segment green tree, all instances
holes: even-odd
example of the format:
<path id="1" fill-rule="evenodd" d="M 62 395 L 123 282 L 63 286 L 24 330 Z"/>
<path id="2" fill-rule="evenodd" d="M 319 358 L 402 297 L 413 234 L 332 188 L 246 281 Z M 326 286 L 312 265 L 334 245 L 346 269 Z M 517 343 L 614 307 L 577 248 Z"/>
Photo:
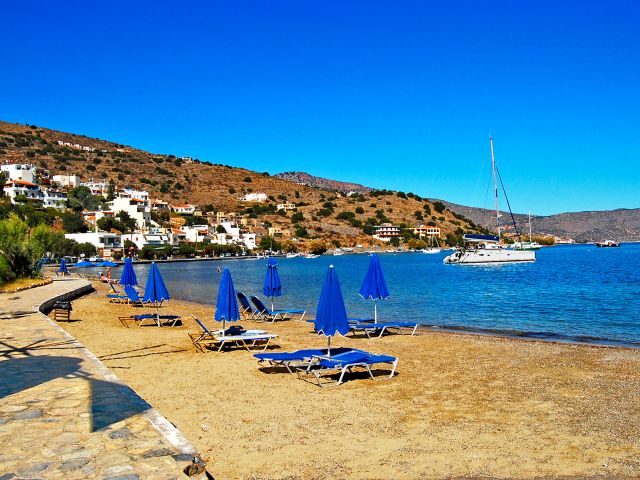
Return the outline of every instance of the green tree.
<path id="1" fill-rule="evenodd" d="M 101 205 L 101 197 L 95 196 L 93 195 L 88 187 L 84 186 L 78 186 L 70 190 L 68 194 L 68 207 L 76 211 L 89 210 L 95 210 Z"/>
<path id="2" fill-rule="evenodd" d="M 180 256 L 186 257 L 190 257 L 194 256 L 196 251 L 195 247 L 194 247 L 188 243 L 181 243 L 178 249 L 178 252 Z"/>
<path id="3" fill-rule="evenodd" d="M 81 215 L 77 213 L 66 212 L 61 215 L 64 230 L 69 233 L 83 233 L 88 231 L 88 228 L 85 224 Z"/>
<path id="4" fill-rule="evenodd" d="M 5 172 L 0 172 L 0 185 L 4 185 L 6 182 L 6 176 Z M 1 198 L 4 194 L 4 189 L 0 189 L 0 196 Z"/>
<path id="5" fill-rule="evenodd" d="M 304 220 L 304 216 L 302 212 L 297 212 L 291 215 L 291 222 L 294 223 L 298 223 Z"/>
<path id="6" fill-rule="evenodd" d="M 5 220 L 0 221 L 0 259 L 0 273 L 2 277 L 0 281 L 4 282 L 23 277 L 34 277 L 37 273 L 37 262 L 39 258 L 30 246 L 27 235 L 28 231 L 27 223 L 21 219 L 14 213 Z"/>
<path id="7" fill-rule="evenodd" d="M 273 238 L 265 234 L 261 239 L 259 243 L 259 246 L 262 250 L 281 251 L 282 247 L 280 243 Z"/>
<path id="8" fill-rule="evenodd" d="M 115 196 L 116 187 L 114 179 L 110 179 L 108 183 L 107 194 L 107 200 L 110 201 L 114 200 Z"/>
<path id="9" fill-rule="evenodd" d="M 222 225 L 218 225 L 216 228 L 216 232 L 222 234 L 226 234 L 227 232 L 224 226 Z"/>

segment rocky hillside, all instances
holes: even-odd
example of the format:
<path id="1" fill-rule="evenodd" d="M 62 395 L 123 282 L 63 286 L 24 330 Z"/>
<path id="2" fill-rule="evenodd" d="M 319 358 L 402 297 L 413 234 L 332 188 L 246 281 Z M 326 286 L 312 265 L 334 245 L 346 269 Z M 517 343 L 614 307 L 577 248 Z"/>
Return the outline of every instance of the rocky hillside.
<path id="1" fill-rule="evenodd" d="M 610 211 L 590 211 L 570 213 L 565 213 L 547 216 L 532 216 L 532 229 L 535 235 L 550 234 L 559 237 L 567 237 L 572 238 L 578 242 L 591 242 L 612 239 L 625 242 L 634 241 L 640 241 L 640 209 L 618 209 Z M 492 229 L 495 224 L 495 213 L 490 210 L 464 206 L 448 202 L 442 201 L 451 211 L 459 213 L 479 225 Z M 528 232 L 528 215 L 522 214 L 515 214 L 516 221 L 521 231 Z M 502 223 L 510 222 L 509 212 L 502 212 Z"/>
<path id="2" fill-rule="evenodd" d="M 294 236 L 310 241 L 316 238 L 329 242 L 335 240 L 346 246 L 371 243 L 370 226 L 387 221 L 408 227 L 427 222 L 440 226 L 443 236 L 473 230 L 473 226 L 436 203 L 409 193 L 370 190 L 360 186 L 360 193 L 350 196 L 341 193 L 344 189 L 357 190 L 351 186 L 338 188 L 343 183 L 327 181 L 320 188 L 249 170 L 177 157 L 171 154 L 152 153 L 117 143 L 34 126 L 0 122 L 0 163 L 29 162 L 49 171 L 51 175 L 60 174 L 78 174 L 84 180 L 113 179 L 119 188 L 126 186 L 150 191 L 152 197 L 175 203 L 190 203 L 198 205 L 207 210 L 241 212 L 256 218 L 258 225 L 256 232 L 264 234 L 269 224 L 289 229 Z M 239 200 L 243 195 L 252 192 L 264 192 L 270 197 L 267 205 L 248 204 Z M 275 203 L 294 202 L 298 212 L 283 212 L 275 213 Z M 72 143 L 71 147 L 57 144 L 59 142 Z"/>
<path id="3" fill-rule="evenodd" d="M 369 188 L 360 184 L 333 180 L 315 176 L 309 174 L 304 172 L 283 172 L 274 176 L 301 185 L 305 185 L 327 190 L 340 192 L 346 194 L 352 192 L 366 194 L 374 189 Z"/>

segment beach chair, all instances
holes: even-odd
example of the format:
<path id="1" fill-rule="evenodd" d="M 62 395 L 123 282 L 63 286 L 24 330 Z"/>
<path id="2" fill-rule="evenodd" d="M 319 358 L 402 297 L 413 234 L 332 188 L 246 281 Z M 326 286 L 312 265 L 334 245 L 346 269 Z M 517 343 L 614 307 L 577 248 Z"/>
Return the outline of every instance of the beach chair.
<path id="1" fill-rule="evenodd" d="M 301 315 L 299 320 L 303 320 L 307 310 L 295 309 L 291 309 L 269 310 L 257 296 L 253 295 L 250 298 L 258 313 L 254 318 L 273 322 L 276 320 L 288 320 L 292 318 L 292 315 Z"/>
<path id="2" fill-rule="evenodd" d="M 239 302 L 239 308 L 241 315 L 248 319 L 254 319 L 260 312 L 255 309 L 251 304 L 249 300 L 245 294 L 241 292 L 237 292 L 236 295 Z"/>
<path id="3" fill-rule="evenodd" d="M 130 323 L 138 323 L 138 326 L 142 326 L 145 322 L 149 321 L 153 321 L 154 324 L 158 326 L 166 325 L 170 326 L 174 326 L 181 320 L 181 316 L 177 315 L 170 315 L 166 314 L 162 315 L 150 314 L 140 314 L 142 315 L 119 316 L 118 319 L 124 326 L 128 328 Z"/>
<path id="4" fill-rule="evenodd" d="M 299 378 L 306 380 L 311 374 L 314 377 L 317 385 L 322 387 L 328 385 L 342 385 L 346 373 L 350 373 L 356 368 L 360 367 L 365 369 L 371 378 L 375 380 L 375 377 L 372 371 L 373 366 L 379 364 L 387 364 L 391 365 L 391 372 L 387 378 L 392 378 L 397 370 L 398 358 L 394 356 L 373 354 L 362 350 L 353 350 L 349 352 L 337 354 L 329 356 L 314 356 L 307 367 L 303 369 L 298 369 Z M 340 375 L 335 383 L 330 380 L 323 383 L 322 380 L 327 375 L 334 375 L 336 374 Z"/>
<path id="5" fill-rule="evenodd" d="M 144 306 L 142 299 L 140 295 L 136 289 L 132 286 L 128 285 L 124 287 L 124 291 L 126 298 L 123 302 L 133 306 Z"/>
<path id="6" fill-rule="evenodd" d="M 270 366 L 277 367 L 285 367 L 289 373 L 293 373 L 298 368 L 302 366 L 307 366 L 314 356 L 320 356 L 327 355 L 328 349 L 304 349 L 293 352 L 279 352 L 259 353 L 252 355 L 257 359 L 260 364 L 266 363 Z M 344 353 L 354 350 L 350 348 L 336 348 L 331 350 L 332 355 Z"/>
<path id="7" fill-rule="evenodd" d="M 248 350 L 255 347 L 263 347 L 263 351 L 265 351 L 273 339 L 277 338 L 277 335 L 267 333 L 261 330 L 239 330 L 232 327 L 223 331 L 211 331 L 196 317 L 192 315 L 193 318 L 200 327 L 202 331 L 199 333 L 190 333 L 188 334 L 197 351 L 205 353 L 208 346 L 209 347 L 217 348 L 218 353 L 226 346 L 235 346 L 242 347 Z"/>
<path id="8" fill-rule="evenodd" d="M 394 331 L 401 334 L 405 334 L 404 329 L 409 330 L 411 335 L 415 335 L 418 325 L 416 322 L 376 322 L 374 323 L 362 323 L 350 324 L 350 333 L 364 333 L 369 339 L 373 336 L 380 338 L 386 333 L 390 333 Z"/>

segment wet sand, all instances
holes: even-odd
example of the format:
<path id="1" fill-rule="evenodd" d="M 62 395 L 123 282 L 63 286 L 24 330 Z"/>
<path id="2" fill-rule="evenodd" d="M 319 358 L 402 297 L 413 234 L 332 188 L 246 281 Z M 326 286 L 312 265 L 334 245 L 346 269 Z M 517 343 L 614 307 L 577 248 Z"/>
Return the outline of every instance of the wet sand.
<path id="1" fill-rule="evenodd" d="M 186 333 L 199 330 L 187 315 L 192 312 L 213 328 L 212 307 L 171 300 L 160 312 L 184 315 L 184 325 L 176 327 L 123 327 L 116 316 L 142 312 L 140 308 L 107 303 L 105 285 L 99 285 L 96 293 L 75 301 L 72 317 L 83 321 L 63 325 L 114 372 L 169 419 L 192 441 L 208 461 L 209 469 L 217 479 L 341 479 L 495 478 L 640 477 L 640 350 L 544 342 L 421 330 L 417 336 L 390 335 L 380 339 L 337 337 L 331 345 L 359 348 L 400 357 L 397 377 L 372 381 L 365 375 L 353 375 L 340 387 L 320 388 L 286 373 L 262 370 L 250 353 L 243 351 L 197 353 Z M 267 324 L 244 320 L 239 323 L 248 328 L 262 328 L 279 335 L 280 351 L 324 347 L 327 340 L 314 334 L 307 322 L 290 321 Z"/>

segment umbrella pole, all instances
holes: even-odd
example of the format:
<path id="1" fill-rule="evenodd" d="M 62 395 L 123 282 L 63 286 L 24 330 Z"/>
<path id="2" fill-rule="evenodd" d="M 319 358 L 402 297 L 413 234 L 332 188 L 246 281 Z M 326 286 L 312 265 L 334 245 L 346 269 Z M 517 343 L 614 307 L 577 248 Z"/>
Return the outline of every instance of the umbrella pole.
<path id="1" fill-rule="evenodd" d="M 223 327 L 222 334 L 223 338 L 225 336 L 226 328 L 226 319 L 223 315 Z"/>
<path id="2" fill-rule="evenodd" d="M 374 299 L 374 323 L 377 323 L 377 303 Z"/>
<path id="3" fill-rule="evenodd" d="M 156 309 L 156 322 L 158 327 L 162 326 L 161 325 L 159 315 L 159 305 L 156 301 L 155 305 Z"/>
<path id="4" fill-rule="evenodd" d="M 274 297 L 271 297 L 271 310 L 273 313 L 274 307 Z"/>
<path id="5" fill-rule="evenodd" d="M 330 353 L 331 347 L 331 336 L 329 336 L 327 337 L 328 345 L 328 354 L 329 358 L 331 355 L 331 351 Z"/>

